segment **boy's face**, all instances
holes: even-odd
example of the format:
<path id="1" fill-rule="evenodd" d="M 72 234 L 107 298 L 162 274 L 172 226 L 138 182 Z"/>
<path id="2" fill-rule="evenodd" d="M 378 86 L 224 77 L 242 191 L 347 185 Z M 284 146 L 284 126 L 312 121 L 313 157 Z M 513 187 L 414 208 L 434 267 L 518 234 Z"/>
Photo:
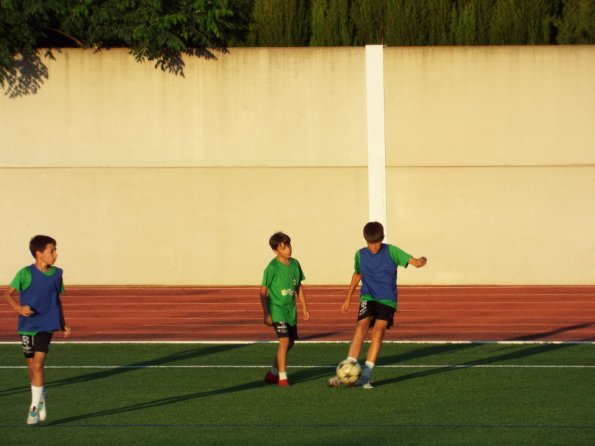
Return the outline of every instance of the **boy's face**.
<path id="1" fill-rule="evenodd" d="M 370 243 L 372 242 L 367 242 L 367 246 L 370 251 L 374 254 L 377 254 L 381 248 L 382 246 L 382 241 L 378 241 L 380 242 L 376 242 Z"/>
<path id="2" fill-rule="evenodd" d="M 52 265 L 56 262 L 57 256 L 57 250 L 56 245 L 50 243 L 50 244 L 46 245 L 45 249 L 42 251 L 36 251 L 36 259 L 39 260 L 48 265 Z"/>
<path id="3" fill-rule="evenodd" d="M 278 257 L 283 257 L 281 258 L 289 259 L 290 258 L 292 253 L 292 249 L 290 244 L 281 243 L 277 248 L 275 251 Z"/>

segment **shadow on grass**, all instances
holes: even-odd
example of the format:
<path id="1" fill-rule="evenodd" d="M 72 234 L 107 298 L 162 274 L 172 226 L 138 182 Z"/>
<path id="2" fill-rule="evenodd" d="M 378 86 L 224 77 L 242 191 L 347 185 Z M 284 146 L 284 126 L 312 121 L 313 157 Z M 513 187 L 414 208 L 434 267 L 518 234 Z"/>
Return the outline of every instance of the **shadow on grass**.
<path id="1" fill-rule="evenodd" d="M 147 366 L 154 366 L 165 365 L 198 357 L 221 353 L 247 346 L 244 344 L 218 344 L 209 346 L 202 346 L 195 348 L 174 353 L 163 357 L 145 361 L 140 361 L 123 365 L 122 366 L 85 374 L 70 378 L 66 378 L 55 381 L 46 382 L 45 388 L 48 389 L 85 382 L 105 379 L 131 372 Z M 0 390 L 0 396 L 5 396 L 25 392 L 30 392 L 30 386 L 22 386 L 9 389 Z"/>
<path id="2" fill-rule="evenodd" d="M 65 418 L 59 419 L 47 424 L 48 427 L 61 425 L 99 417 L 116 415 L 165 406 L 186 402 L 197 399 L 245 391 L 263 387 L 275 387 L 277 386 L 265 383 L 264 380 L 252 381 L 224 388 L 210 390 L 163 398 L 141 403 L 127 405 L 115 408 L 97 411 Z M 324 376 L 328 375 L 328 369 L 322 368 L 315 368 L 313 369 L 305 369 L 294 372 L 290 372 L 289 375 L 292 385 L 319 379 Z M 279 389 L 283 391 L 286 389 Z"/>
<path id="3" fill-rule="evenodd" d="M 519 349 L 519 346 L 507 346 L 507 348 L 512 348 L 514 351 L 456 364 L 457 368 L 449 365 L 439 366 L 435 368 L 421 371 L 385 380 L 374 381 L 375 387 L 411 380 L 444 373 L 455 372 L 463 370 L 467 367 L 492 364 L 503 361 L 518 360 L 539 354 L 548 353 L 570 347 L 570 344 L 552 344 L 550 345 L 529 345 Z M 419 352 L 413 352 L 387 357 L 382 359 L 382 364 L 390 364 L 420 357 Z M 424 348 L 423 356 L 428 356 L 432 350 L 436 350 L 433 354 L 439 353 L 449 346 L 437 346 Z M 457 346 L 462 350 L 468 350 L 476 348 L 482 344 L 471 344 L 467 345 Z"/>
<path id="4" fill-rule="evenodd" d="M 537 340 L 541 340 L 546 339 L 552 336 L 573 331 L 592 327 L 595 324 L 591 323 L 580 323 L 582 324 L 577 324 L 558 328 L 558 329 L 540 333 L 536 333 L 531 335 L 526 335 L 513 338 L 513 340 L 526 341 Z M 591 336 L 581 340 L 582 341 L 591 341 L 595 340 L 595 337 Z"/>

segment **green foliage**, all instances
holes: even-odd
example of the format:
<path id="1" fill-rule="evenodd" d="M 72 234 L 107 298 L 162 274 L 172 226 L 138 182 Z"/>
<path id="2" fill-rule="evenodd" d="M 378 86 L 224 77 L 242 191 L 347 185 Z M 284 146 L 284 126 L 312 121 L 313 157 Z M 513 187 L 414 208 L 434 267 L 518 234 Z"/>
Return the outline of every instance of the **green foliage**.
<path id="1" fill-rule="evenodd" d="M 310 0 L 254 0 L 254 6 L 248 39 L 248 43 L 253 46 L 307 46 L 310 41 Z"/>
<path id="2" fill-rule="evenodd" d="M 428 40 L 429 20 L 430 12 L 429 5 L 433 2 L 426 0 L 386 0 L 385 40 L 388 45 L 424 45 Z"/>
<path id="3" fill-rule="evenodd" d="M 558 43 L 563 44 L 591 44 L 595 43 L 595 0 L 563 0 L 563 16 L 557 21 L 558 27 Z"/>
<path id="4" fill-rule="evenodd" d="M 10 97 L 37 92 L 49 74 L 43 59 L 54 57 L 52 48 L 69 47 L 92 48 L 98 50 L 113 47 L 127 47 L 137 61 L 154 61 L 156 68 L 183 75 L 183 56 L 188 54 L 214 59 L 216 50 L 225 52 L 228 46 L 335 46 L 376 44 L 399 45 L 446 45 L 595 44 L 595 0 L 166 0 L 26 0 L 0 0 L 0 85 Z"/>
<path id="5" fill-rule="evenodd" d="M 427 45 L 442 45 L 451 43 L 449 38 L 450 32 L 450 20 L 452 7 L 451 0 L 436 0 L 428 2 L 428 24 Z"/>
<path id="6" fill-rule="evenodd" d="M 353 26 L 350 15 L 350 10 L 351 4 L 350 0 L 313 0 L 312 5 L 312 29 L 311 46 L 344 46 L 353 44 Z"/>
<path id="7" fill-rule="evenodd" d="M 30 0 L 25 2 L 6 0 L 0 0 L 0 86 L 9 85 L 9 95 L 25 94 L 36 91 L 40 84 L 32 84 L 32 79 L 40 83 L 47 72 L 38 51 L 39 47 L 72 46 L 99 50 L 112 47 L 127 47 L 138 61 L 153 60 L 156 66 L 177 74 L 183 74 L 183 63 L 182 56 L 186 54 L 214 58 L 213 49 L 226 50 L 227 42 L 242 33 L 242 15 L 235 15 L 231 7 L 232 0 L 145 0 L 141 2 L 129 0 L 107 0 L 103 1 L 81 0 Z M 51 58 L 50 51 L 45 54 Z"/>
<path id="8" fill-rule="evenodd" d="M 372 1 L 364 0 L 353 0 L 351 11 L 351 15 L 354 26 L 354 45 L 379 44 L 384 43 L 384 22 L 386 7 L 386 0 L 376 0 Z"/>

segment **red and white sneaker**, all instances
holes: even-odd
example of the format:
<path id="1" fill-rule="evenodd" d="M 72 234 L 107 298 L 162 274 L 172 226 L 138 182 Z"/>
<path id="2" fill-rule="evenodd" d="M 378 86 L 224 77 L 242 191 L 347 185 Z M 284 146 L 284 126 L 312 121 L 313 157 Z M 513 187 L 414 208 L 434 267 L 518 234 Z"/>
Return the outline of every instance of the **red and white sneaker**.
<path id="1" fill-rule="evenodd" d="M 289 384 L 288 379 L 279 379 L 278 383 L 276 384 L 280 387 L 289 387 Z"/>
<path id="2" fill-rule="evenodd" d="M 277 375 L 271 374 L 273 373 L 269 370 L 265 376 L 264 380 L 266 383 L 273 384 L 277 384 L 279 381 L 279 376 Z"/>
<path id="3" fill-rule="evenodd" d="M 341 387 L 342 385 L 342 384 L 339 380 L 337 376 L 333 377 L 328 380 L 328 386 L 331 387 Z"/>

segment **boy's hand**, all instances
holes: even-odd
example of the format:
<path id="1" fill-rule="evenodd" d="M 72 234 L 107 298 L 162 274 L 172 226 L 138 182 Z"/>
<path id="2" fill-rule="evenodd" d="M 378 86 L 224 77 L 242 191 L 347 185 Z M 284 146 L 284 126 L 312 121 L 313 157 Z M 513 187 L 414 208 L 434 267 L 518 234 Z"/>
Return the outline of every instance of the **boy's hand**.
<path id="1" fill-rule="evenodd" d="M 350 300 L 349 298 L 345 300 L 341 308 L 342 313 L 347 313 L 349 309 L 350 304 Z"/>
<path id="2" fill-rule="evenodd" d="M 28 317 L 34 314 L 35 313 L 31 308 L 29 305 L 18 306 L 17 313 L 18 313 L 23 316 Z"/>
<path id="3" fill-rule="evenodd" d="M 271 316 L 270 314 L 266 314 L 264 318 L 264 324 L 268 326 L 272 326 L 273 325 Z"/>
<path id="4" fill-rule="evenodd" d="M 305 307 L 303 308 L 304 320 L 309 320 L 310 317 L 308 309 Z"/>
<path id="5" fill-rule="evenodd" d="M 71 334 L 71 329 L 66 323 L 63 328 L 64 337 L 69 337 Z"/>
<path id="6" fill-rule="evenodd" d="M 409 262 L 411 264 L 418 268 L 425 266 L 427 262 L 427 258 L 422 256 L 423 257 L 418 258 L 414 258 L 412 257 Z"/>

